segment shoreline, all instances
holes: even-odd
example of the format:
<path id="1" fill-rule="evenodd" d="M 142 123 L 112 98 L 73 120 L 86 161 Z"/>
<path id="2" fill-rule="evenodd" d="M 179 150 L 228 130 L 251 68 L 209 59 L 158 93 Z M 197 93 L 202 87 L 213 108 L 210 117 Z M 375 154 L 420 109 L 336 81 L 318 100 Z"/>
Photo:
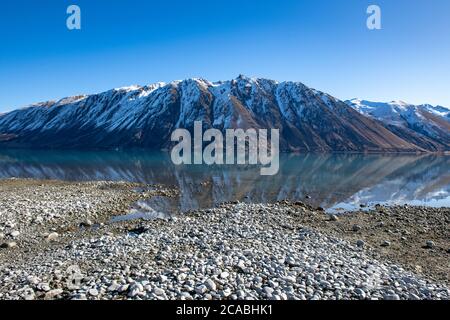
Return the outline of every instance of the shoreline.
<path id="1" fill-rule="evenodd" d="M 293 155 L 315 154 L 318 155 L 328 154 L 345 155 L 398 155 L 425 156 L 429 155 L 442 156 L 450 156 L 450 150 L 439 150 L 433 151 L 421 150 L 409 151 L 387 150 L 378 150 L 349 150 L 345 151 L 331 150 L 314 150 L 310 151 L 280 150 L 280 154 Z M 161 152 L 166 153 L 170 156 L 170 148 L 153 149 L 142 147 L 109 147 L 111 148 L 89 147 L 84 148 L 76 147 L 69 147 L 65 148 L 63 147 L 57 148 L 35 147 L 26 145 L 28 146 L 8 146 L 2 149 L 4 151 L 27 151 L 31 150 L 44 152 L 49 151 L 71 151 L 94 152 L 133 152 L 137 151 L 152 152 L 156 153 Z"/>
<path id="2" fill-rule="evenodd" d="M 9 179 L 0 181 L 0 241 L 4 248 L 0 248 L 0 299 L 273 299 L 450 299 L 449 282 L 450 208 L 398 207 L 379 207 L 375 210 L 356 212 L 335 216 L 314 209 L 300 202 L 292 203 L 284 201 L 273 204 L 228 203 L 212 209 L 194 211 L 166 220 L 135 220 L 109 224 L 111 218 L 125 213 L 135 201 L 155 196 L 174 196 L 177 191 L 155 186 L 151 189 L 136 189 L 143 185 L 120 182 L 70 182 Z M 76 288 L 71 287 L 74 266 L 78 269 Z"/>

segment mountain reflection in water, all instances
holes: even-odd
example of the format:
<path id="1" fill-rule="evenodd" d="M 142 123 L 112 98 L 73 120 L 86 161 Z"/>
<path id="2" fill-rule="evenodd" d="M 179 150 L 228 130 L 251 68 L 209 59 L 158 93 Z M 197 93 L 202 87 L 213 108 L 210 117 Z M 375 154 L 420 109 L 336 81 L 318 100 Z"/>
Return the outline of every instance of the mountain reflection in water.
<path id="1" fill-rule="evenodd" d="M 398 204 L 408 203 L 417 205 L 446 206 L 450 207 L 450 156 L 424 155 L 372 155 L 350 154 L 326 154 L 280 155 L 280 172 L 275 176 L 261 176 L 258 166 L 214 166 L 210 167 L 203 165 L 177 166 L 172 164 L 169 154 L 160 152 L 132 151 L 68 151 L 0 150 L 0 179 L 9 177 L 67 180 L 72 181 L 105 180 L 120 180 L 153 184 L 161 184 L 179 187 L 181 192 L 179 199 L 165 203 L 160 199 L 153 204 L 164 208 L 176 206 L 176 210 L 187 211 L 192 209 L 210 207 L 220 203 L 237 200 L 248 202 L 272 202 L 285 199 L 305 201 L 311 205 L 334 209 L 351 209 L 363 204 L 377 203 Z"/>

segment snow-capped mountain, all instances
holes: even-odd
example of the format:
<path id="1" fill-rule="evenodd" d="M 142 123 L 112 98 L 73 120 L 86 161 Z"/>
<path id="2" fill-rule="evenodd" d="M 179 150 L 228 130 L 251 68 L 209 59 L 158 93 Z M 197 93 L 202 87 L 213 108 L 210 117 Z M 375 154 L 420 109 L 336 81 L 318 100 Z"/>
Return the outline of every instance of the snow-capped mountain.
<path id="1" fill-rule="evenodd" d="M 387 103 L 366 101 L 368 100 L 353 99 L 345 102 L 350 106 L 362 114 L 378 120 L 384 123 L 388 128 L 399 136 L 426 149 L 439 150 L 446 149 L 450 143 L 450 109 L 441 106 L 423 105 L 414 105 L 401 101 L 395 101 Z"/>
<path id="2" fill-rule="evenodd" d="M 437 150 L 419 145 L 393 132 L 379 120 L 367 117 L 341 101 L 327 94 L 308 87 L 301 83 L 281 82 L 265 79 L 251 79 L 244 76 L 228 81 L 212 82 L 202 79 L 196 79 L 114 89 L 98 94 L 71 97 L 60 100 L 41 103 L 0 116 L 0 147 L 54 148 L 125 148 L 138 147 L 160 149 L 171 147 L 170 136 L 175 128 L 192 129 L 195 121 L 202 121 L 204 128 L 214 127 L 223 130 L 229 128 L 280 129 L 280 146 L 283 151 L 297 151 L 408 152 Z M 439 149 L 450 149 L 448 144 Z"/>

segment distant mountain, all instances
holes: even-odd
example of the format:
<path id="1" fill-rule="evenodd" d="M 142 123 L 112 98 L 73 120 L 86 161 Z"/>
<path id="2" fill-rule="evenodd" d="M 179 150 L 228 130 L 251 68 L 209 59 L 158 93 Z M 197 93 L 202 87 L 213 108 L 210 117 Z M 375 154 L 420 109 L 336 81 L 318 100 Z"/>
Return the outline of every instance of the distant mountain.
<path id="1" fill-rule="evenodd" d="M 436 135 L 433 139 L 412 130 L 393 130 L 392 126 L 349 105 L 327 94 L 310 88 L 301 83 L 289 82 L 278 82 L 266 79 L 251 79 L 243 76 L 229 81 L 212 82 L 202 79 L 192 79 L 142 86 L 135 86 L 115 89 L 98 94 L 66 98 L 56 102 L 52 101 L 41 103 L 0 116 L 0 147 L 51 148 L 142 148 L 163 149 L 171 147 L 170 134 L 177 128 L 192 129 L 195 121 L 203 121 L 204 128 L 214 127 L 223 130 L 229 128 L 280 128 L 280 146 L 282 151 L 347 152 L 408 152 L 450 150 L 448 142 L 437 143 L 438 133 L 444 137 L 446 132 L 433 131 Z M 429 119 L 437 119 L 438 115 L 428 112 Z M 408 133 L 414 133 L 414 138 L 409 138 Z"/>
<path id="2" fill-rule="evenodd" d="M 450 109 L 441 106 L 421 105 L 414 105 L 401 101 L 395 101 L 387 103 L 366 101 L 366 100 L 353 99 L 345 102 L 350 106 L 362 114 L 378 120 L 384 123 L 388 129 L 404 139 L 425 149 L 430 150 L 448 150 L 450 143 Z"/>

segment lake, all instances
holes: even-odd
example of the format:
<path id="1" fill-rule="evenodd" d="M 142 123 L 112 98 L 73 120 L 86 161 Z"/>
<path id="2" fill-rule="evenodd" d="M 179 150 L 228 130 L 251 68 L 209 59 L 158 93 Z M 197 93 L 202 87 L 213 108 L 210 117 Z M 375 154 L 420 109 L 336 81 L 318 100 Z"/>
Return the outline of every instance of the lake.
<path id="1" fill-rule="evenodd" d="M 420 155 L 307 154 L 301 155 L 292 155 L 284 154 L 280 156 L 280 170 L 277 176 L 261 176 L 258 166 L 212 166 L 200 165 L 178 166 L 173 165 L 169 154 L 161 152 L 133 151 L 74 151 L 0 150 L 0 178 L 31 178 L 76 181 L 103 180 L 126 181 L 176 186 L 182 191 L 178 199 L 154 199 L 140 205 L 160 212 L 187 211 L 193 209 L 211 207 L 220 203 L 237 200 L 245 202 L 267 203 L 285 199 L 298 200 L 336 212 L 358 208 L 362 204 L 402 204 L 450 207 L 450 156 Z"/>

